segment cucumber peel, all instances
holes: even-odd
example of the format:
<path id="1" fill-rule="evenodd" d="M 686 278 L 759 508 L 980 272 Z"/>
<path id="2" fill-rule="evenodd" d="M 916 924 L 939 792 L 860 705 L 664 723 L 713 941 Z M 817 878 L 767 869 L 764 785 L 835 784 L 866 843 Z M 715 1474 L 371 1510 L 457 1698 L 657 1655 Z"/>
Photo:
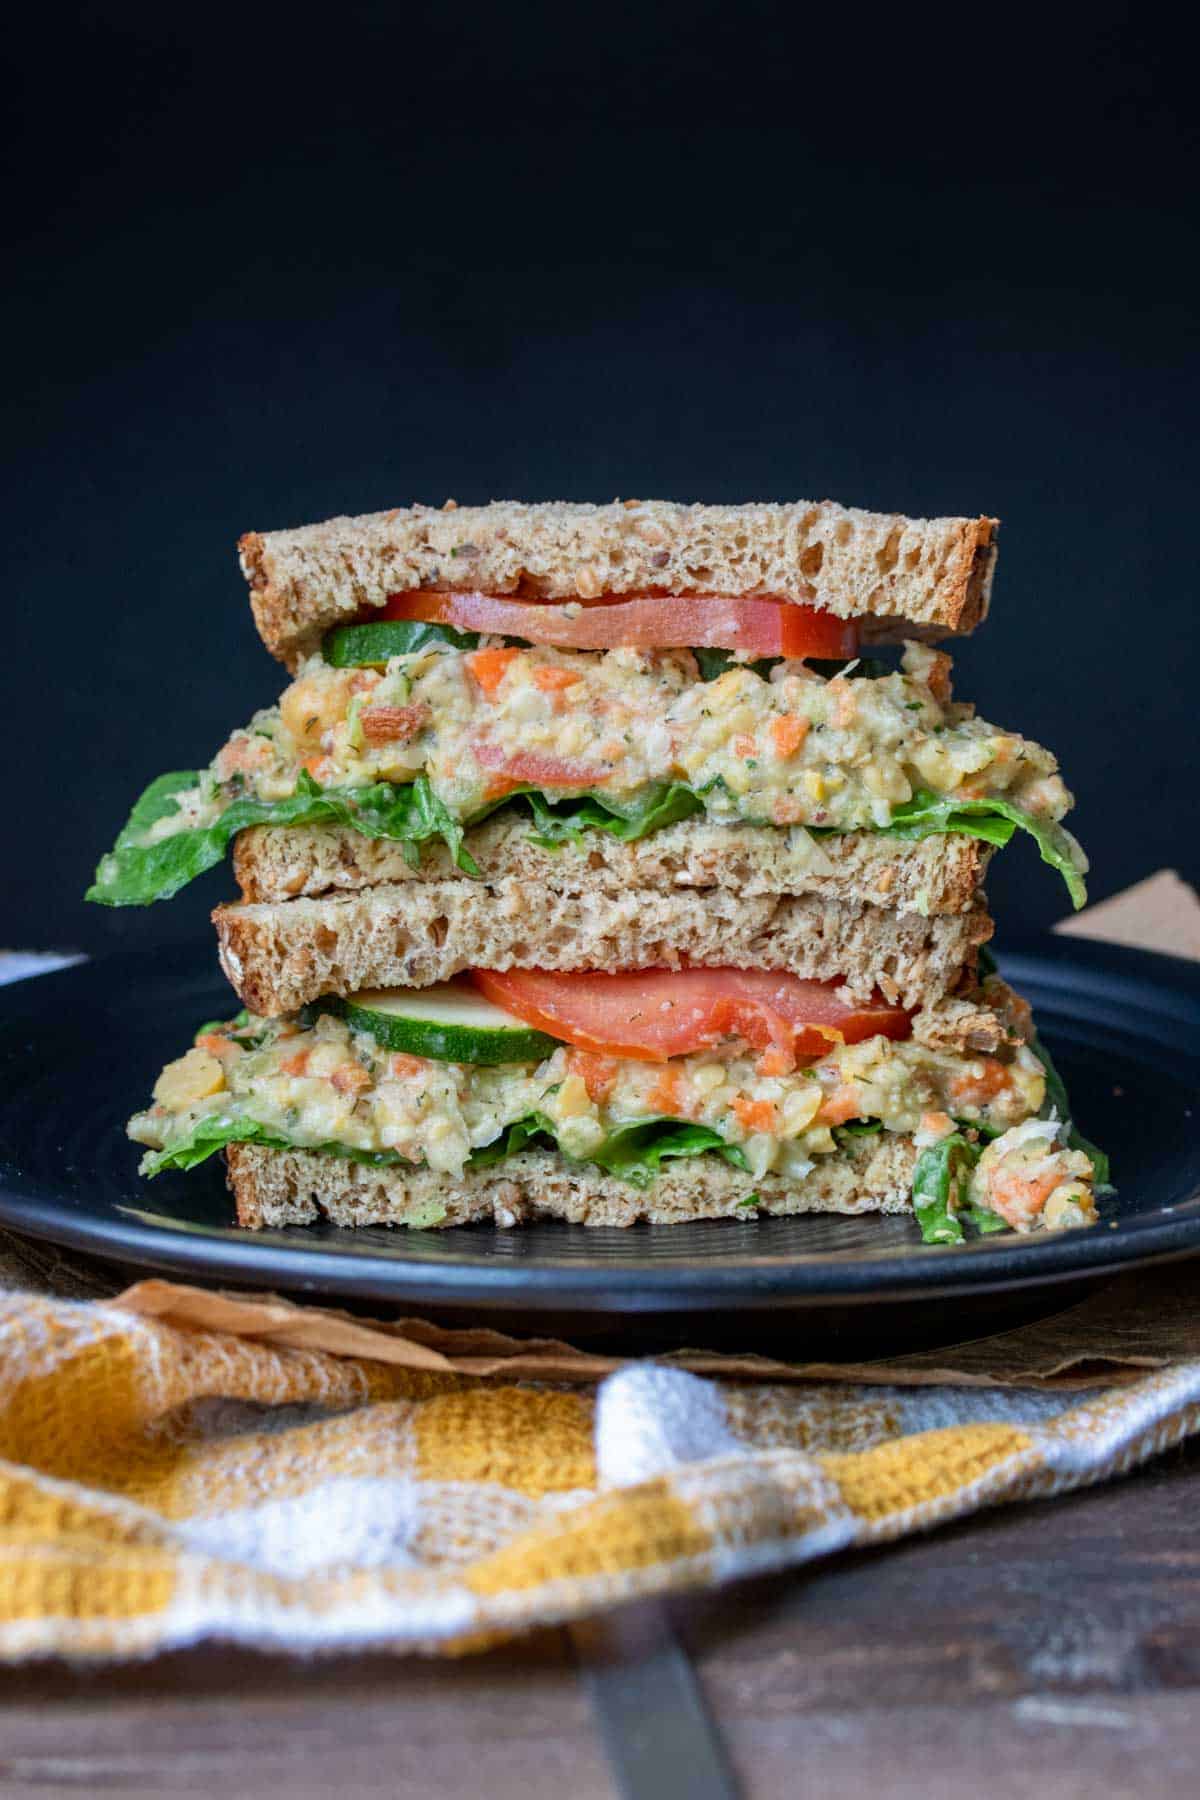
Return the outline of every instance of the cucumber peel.
<path id="1" fill-rule="evenodd" d="M 325 1000 L 322 1004 L 339 1015 L 354 1029 L 365 1031 L 387 1049 L 434 1060 L 485 1066 L 542 1061 L 558 1047 L 558 1040 L 497 1007 L 468 985 L 446 981 L 421 990 L 390 989 L 361 992 L 350 998 Z"/>
<path id="2" fill-rule="evenodd" d="M 477 647 L 479 634 L 459 631 L 452 627 L 424 621 L 376 621 L 335 628 L 325 635 L 322 647 L 323 659 L 332 666 L 342 668 L 383 665 L 394 656 L 412 654 L 436 644 L 462 650 Z"/>

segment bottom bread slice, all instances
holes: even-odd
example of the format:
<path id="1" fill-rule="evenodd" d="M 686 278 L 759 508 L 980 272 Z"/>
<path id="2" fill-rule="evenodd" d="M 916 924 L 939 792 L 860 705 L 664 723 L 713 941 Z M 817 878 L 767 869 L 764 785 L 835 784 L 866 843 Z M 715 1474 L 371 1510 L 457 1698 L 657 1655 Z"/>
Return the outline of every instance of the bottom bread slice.
<path id="1" fill-rule="evenodd" d="M 368 1165 L 314 1152 L 233 1143 L 226 1151 L 229 1184 L 236 1201 L 238 1224 L 249 1229 L 313 1223 L 322 1217 L 339 1226 L 449 1227 L 484 1220 L 508 1227 L 542 1216 L 590 1226 L 627 1227 L 642 1221 L 669 1225 L 695 1219 L 812 1213 L 911 1213 L 911 1181 L 917 1153 L 911 1136 L 881 1133 L 859 1138 L 835 1154 L 819 1158 L 804 1177 L 750 1176 L 710 1154 L 666 1161 L 653 1185 L 642 1190 L 586 1164 L 570 1163 L 554 1152 L 526 1151 L 491 1167 L 450 1176 L 422 1168 Z"/>

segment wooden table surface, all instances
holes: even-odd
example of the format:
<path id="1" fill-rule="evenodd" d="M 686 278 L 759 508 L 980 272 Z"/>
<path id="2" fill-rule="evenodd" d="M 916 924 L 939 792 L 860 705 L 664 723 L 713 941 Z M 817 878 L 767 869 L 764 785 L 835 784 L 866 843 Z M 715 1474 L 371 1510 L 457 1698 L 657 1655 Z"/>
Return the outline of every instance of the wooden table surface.
<path id="1" fill-rule="evenodd" d="M 1200 1735 L 1200 1444 L 1191 1444 L 1124 1480 L 1063 1500 L 994 1512 L 883 1551 L 852 1555 L 671 1608 L 671 1626 L 687 1650 L 743 1793 L 749 1796 L 1022 1796 L 1183 1796 L 1196 1790 Z M 621 1793 L 571 1639 L 550 1632 L 483 1657 L 445 1663 L 372 1657 L 306 1663 L 219 1649 L 183 1653 L 115 1671 L 79 1671 L 48 1664 L 0 1673 L 0 1794 L 14 1797 L 227 1795 L 242 1800 L 485 1795 L 491 1800 L 596 1800 Z M 657 1785 L 658 1800 L 699 1796 L 680 1768 Z M 637 1617 L 619 1622 L 623 1637 L 638 1636 Z M 625 1660 L 637 1687 L 637 1652 Z"/>

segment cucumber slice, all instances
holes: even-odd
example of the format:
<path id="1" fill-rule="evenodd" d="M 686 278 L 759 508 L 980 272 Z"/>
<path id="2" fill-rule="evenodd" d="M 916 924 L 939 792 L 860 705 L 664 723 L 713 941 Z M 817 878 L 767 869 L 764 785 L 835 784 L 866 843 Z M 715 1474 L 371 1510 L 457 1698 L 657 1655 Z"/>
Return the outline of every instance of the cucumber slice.
<path id="1" fill-rule="evenodd" d="M 483 1065 L 540 1061 L 554 1051 L 559 1040 L 532 1028 L 489 1001 L 471 987 L 447 981 L 421 990 L 390 989 L 362 992 L 350 998 L 327 1003 L 353 1027 L 367 1032 L 388 1049 L 437 1060 Z"/>
<path id="2" fill-rule="evenodd" d="M 325 635 L 322 648 L 325 661 L 335 667 L 381 666 L 394 656 L 413 653 L 435 644 L 442 644 L 461 649 L 474 648 L 478 643 L 478 634 L 461 632 L 449 626 L 417 621 L 378 621 L 335 628 Z"/>

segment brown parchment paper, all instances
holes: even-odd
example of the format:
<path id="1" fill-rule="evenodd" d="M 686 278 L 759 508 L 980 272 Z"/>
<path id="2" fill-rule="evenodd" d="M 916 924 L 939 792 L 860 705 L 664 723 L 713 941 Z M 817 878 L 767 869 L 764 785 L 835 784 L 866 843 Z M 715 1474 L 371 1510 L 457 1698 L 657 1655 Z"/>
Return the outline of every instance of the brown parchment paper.
<path id="1" fill-rule="evenodd" d="M 1119 1382 L 1179 1358 L 1200 1354 L 1200 1265 L 1189 1262 L 1120 1277 L 1090 1298 L 1051 1318 L 966 1344 L 866 1363 L 790 1363 L 754 1354 L 727 1354 L 698 1350 L 669 1353 L 654 1360 L 700 1374 L 749 1381 L 1042 1387 L 1067 1390 Z M 365 1320 L 334 1309 L 299 1305 L 278 1296 L 233 1294 L 149 1279 L 124 1290 L 115 1304 L 185 1330 L 220 1331 L 283 1349 L 318 1350 L 421 1370 L 475 1377 L 591 1384 L 636 1358 L 589 1354 L 553 1338 L 516 1339 L 485 1328 L 452 1330 L 413 1317 L 391 1322 Z"/>

